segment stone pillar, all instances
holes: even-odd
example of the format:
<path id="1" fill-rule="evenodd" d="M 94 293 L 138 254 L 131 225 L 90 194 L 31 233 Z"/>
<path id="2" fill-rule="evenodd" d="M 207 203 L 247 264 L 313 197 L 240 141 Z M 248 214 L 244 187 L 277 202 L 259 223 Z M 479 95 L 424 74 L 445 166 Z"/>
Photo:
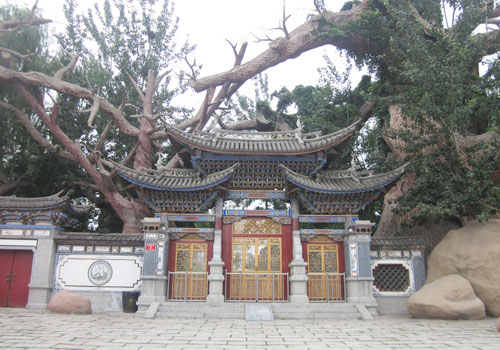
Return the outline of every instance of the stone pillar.
<path id="1" fill-rule="evenodd" d="M 369 222 L 360 221 L 347 227 L 346 231 L 348 232 L 344 238 L 344 249 L 346 273 L 346 289 L 347 302 L 367 304 L 375 304 L 376 300 L 373 296 L 373 280 L 371 266 L 370 247 L 371 235 L 371 225 Z M 367 231 L 366 227 L 370 227 Z"/>
<path id="2" fill-rule="evenodd" d="M 299 205 L 297 199 L 291 199 L 292 227 L 293 251 L 293 259 L 289 265 L 290 271 L 290 289 L 289 293 L 290 302 L 297 304 L 306 304 L 310 301 L 307 295 L 307 281 L 306 268 L 307 264 L 303 259 L 301 239 L 300 238 L 300 228 L 298 216 L 299 214 Z"/>
<path id="3" fill-rule="evenodd" d="M 144 260 L 141 278 L 142 282 L 141 294 L 137 303 L 139 312 L 145 312 L 153 302 L 161 302 L 166 301 L 167 285 L 168 258 L 169 242 L 169 238 L 167 230 L 168 226 L 168 222 L 164 219 L 156 218 L 146 218 L 142 221 L 144 226 Z"/>
<path id="4" fill-rule="evenodd" d="M 29 289 L 28 302 L 25 308 L 36 309 L 46 309 L 48 305 L 52 292 L 54 272 L 56 248 L 56 245 L 54 241 L 54 230 L 51 230 L 50 235 L 45 237 L 38 237 L 37 246 L 33 258 L 33 262 L 31 275 L 31 279 L 29 285 Z"/>
<path id="5" fill-rule="evenodd" d="M 210 273 L 208 277 L 209 285 L 209 293 L 207 296 L 207 303 L 213 306 L 219 306 L 223 304 L 224 300 L 223 289 L 224 275 L 223 271 L 224 263 L 221 258 L 222 250 L 222 225 L 223 203 L 223 197 L 218 197 L 216 201 L 215 214 L 216 214 L 214 232 L 213 255 L 212 259 L 208 264 L 210 267 Z"/>

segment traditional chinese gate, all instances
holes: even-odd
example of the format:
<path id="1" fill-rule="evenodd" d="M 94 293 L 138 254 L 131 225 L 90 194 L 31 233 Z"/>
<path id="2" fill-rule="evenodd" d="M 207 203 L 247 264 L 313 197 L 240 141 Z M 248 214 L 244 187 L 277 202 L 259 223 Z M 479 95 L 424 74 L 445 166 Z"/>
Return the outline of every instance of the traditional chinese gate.
<path id="1" fill-rule="evenodd" d="M 28 285 L 31 277 L 31 273 L 33 256 L 33 252 L 28 250 L 0 250 L 0 307 L 23 307 L 27 304 L 29 291 Z"/>

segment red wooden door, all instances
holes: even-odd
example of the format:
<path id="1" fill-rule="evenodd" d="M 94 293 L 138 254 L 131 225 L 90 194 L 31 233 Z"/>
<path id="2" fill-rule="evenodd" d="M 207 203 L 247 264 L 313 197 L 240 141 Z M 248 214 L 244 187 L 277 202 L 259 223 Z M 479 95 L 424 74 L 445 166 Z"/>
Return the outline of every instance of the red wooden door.
<path id="1" fill-rule="evenodd" d="M 28 286 L 31 276 L 33 254 L 31 251 L 17 250 L 0 250 L 0 307 L 23 307 L 27 304 L 28 298 L 29 288 Z"/>

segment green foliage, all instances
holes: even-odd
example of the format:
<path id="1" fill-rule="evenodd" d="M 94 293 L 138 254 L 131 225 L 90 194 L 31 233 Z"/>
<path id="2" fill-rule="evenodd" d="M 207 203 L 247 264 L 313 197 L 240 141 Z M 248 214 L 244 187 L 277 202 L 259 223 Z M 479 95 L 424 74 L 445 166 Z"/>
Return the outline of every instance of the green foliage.
<path id="1" fill-rule="evenodd" d="M 488 48 L 486 41 L 470 34 L 484 19 L 484 2 L 477 0 L 449 0 L 445 2 L 454 9 L 453 27 L 446 31 L 442 27 L 441 0 L 419 0 L 407 1 L 386 0 L 372 3 L 368 11 L 346 24 L 319 23 L 318 35 L 334 38 L 357 38 L 363 43 L 361 50 L 346 50 L 347 58 L 353 60 L 356 65 L 367 67 L 375 81 L 360 83 L 357 94 L 348 87 L 343 90 L 330 89 L 332 102 L 354 96 L 360 100 L 370 100 L 375 104 L 374 116 L 361 131 L 352 153 L 359 169 L 390 170 L 407 160 L 411 162 L 408 172 L 417 174 L 414 188 L 406 189 L 406 195 L 400 202 L 399 213 L 412 213 L 416 223 L 450 217 L 476 217 L 484 220 L 500 208 L 499 183 L 493 181 L 492 174 L 499 169 L 498 142 L 484 142 L 468 148 L 463 146 L 468 136 L 499 130 L 500 63 L 497 56 L 486 61 L 487 71 L 480 77 L 478 67 Z M 303 87 L 299 90 L 304 98 L 298 102 L 301 115 L 314 115 L 305 124 L 314 129 L 328 124 L 328 108 L 318 101 L 317 88 L 309 88 L 306 95 Z M 388 105 L 399 105 L 406 119 L 403 131 L 395 132 L 387 128 Z M 405 142 L 402 150 L 407 158 L 396 161 L 390 153 L 385 141 L 391 138 L 400 138 Z M 324 80 L 341 81 L 341 76 L 334 70 L 332 62 L 328 62 L 323 72 Z M 382 208 L 380 202 L 373 202 L 362 215 L 372 216 Z M 350 112 L 349 106 L 361 106 L 351 101 L 352 105 L 337 105 L 337 111 Z M 416 19 L 414 10 L 432 26 L 423 27 L 424 22 Z M 331 117 L 342 119 L 342 112 Z M 344 10 L 352 9 L 352 4 L 347 4 Z"/>
<path id="2" fill-rule="evenodd" d="M 406 117 L 406 130 L 389 136 L 402 138 L 406 143 L 404 150 L 412 164 L 408 171 L 416 174 L 417 181 L 400 202 L 400 213 L 412 212 L 416 224 L 430 219 L 437 220 L 446 217 L 475 217 L 483 219 L 493 214 L 496 208 L 500 208 L 499 184 L 491 180 L 492 173 L 500 167 L 498 157 L 498 143 L 481 143 L 471 148 L 463 148 L 464 139 L 470 135 L 478 135 L 497 128 L 499 103 L 498 57 L 490 61 L 487 73 L 481 77 L 478 73 L 478 66 L 486 51 L 485 43 L 469 35 L 480 21 L 477 15 L 480 1 L 457 1 L 455 5 L 460 6 L 463 11 L 451 32 L 435 30 L 426 34 L 421 24 L 414 19 L 405 3 L 393 2 L 387 7 L 392 20 L 388 25 L 391 30 L 390 45 L 392 58 L 386 69 L 389 74 L 380 78 L 382 83 L 387 83 L 397 87 L 384 97 L 388 103 L 398 103 Z M 432 8 L 432 3 L 419 2 Z M 426 11 L 416 6 L 422 14 Z"/>

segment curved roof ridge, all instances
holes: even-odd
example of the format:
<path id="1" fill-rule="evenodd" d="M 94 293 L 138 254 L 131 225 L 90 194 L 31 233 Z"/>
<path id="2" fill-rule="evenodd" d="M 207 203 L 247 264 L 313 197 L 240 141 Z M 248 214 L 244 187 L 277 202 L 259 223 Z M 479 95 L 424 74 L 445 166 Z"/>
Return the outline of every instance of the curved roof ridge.
<path id="1" fill-rule="evenodd" d="M 178 171 L 171 172 L 172 169 L 165 169 L 155 170 L 151 169 L 143 170 L 135 170 L 113 162 L 118 175 L 130 182 L 142 187 L 158 190 L 183 191 L 195 191 L 216 186 L 228 180 L 239 165 L 238 163 L 221 171 L 203 176 L 200 176 L 199 172 L 193 169 L 177 169 Z M 171 174 L 176 172 L 179 174 Z"/>
<path id="2" fill-rule="evenodd" d="M 61 196 L 62 193 L 64 193 L 64 189 L 54 194 L 48 196 L 34 197 L 27 197 L 5 196 L 0 196 L 0 202 L 7 201 L 17 201 L 22 202 L 24 201 L 29 202 L 42 200 L 47 201 L 59 201 L 63 202 L 67 200 L 69 191 L 65 195 Z"/>
<path id="3" fill-rule="evenodd" d="M 341 177 L 335 176 L 324 176 L 324 170 L 322 176 L 318 176 L 314 178 L 294 172 L 281 163 L 280 166 L 283 170 L 288 181 L 299 187 L 315 192 L 319 192 L 331 194 L 354 193 L 369 192 L 387 186 L 399 178 L 403 174 L 407 164 L 400 167 L 389 172 L 375 174 L 367 176 L 359 176 L 355 171 L 351 171 L 352 176 L 345 176 Z"/>
<path id="4" fill-rule="evenodd" d="M 70 201 L 69 195 L 72 191 L 68 191 L 63 195 L 62 195 L 66 190 L 63 190 L 51 195 L 43 197 L 22 197 L 0 196 L 0 210 L 7 210 L 28 211 L 32 210 L 39 211 L 46 211 L 61 208 L 71 216 L 81 217 L 87 213 L 90 208 L 88 205 L 75 204 Z"/>
<path id="5" fill-rule="evenodd" d="M 206 132 L 188 133 L 175 127 L 167 127 L 167 133 L 170 138 L 178 144 L 181 144 L 215 153 L 238 154 L 262 154 L 275 155 L 292 154 L 294 155 L 311 153 L 331 148 L 343 142 L 346 138 L 350 137 L 361 120 L 361 118 L 348 127 L 329 134 L 318 136 L 317 133 L 302 133 L 300 128 L 289 132 L 279 132 L 275 134 L 240 132 L 247 138 L 235 138 L 227 137 L 216 132 L 208 133 Z M 288 135 L 283 138 L 278 137 L 265 139 L 251 136 L 261 136 L 264 135 Z"/>

